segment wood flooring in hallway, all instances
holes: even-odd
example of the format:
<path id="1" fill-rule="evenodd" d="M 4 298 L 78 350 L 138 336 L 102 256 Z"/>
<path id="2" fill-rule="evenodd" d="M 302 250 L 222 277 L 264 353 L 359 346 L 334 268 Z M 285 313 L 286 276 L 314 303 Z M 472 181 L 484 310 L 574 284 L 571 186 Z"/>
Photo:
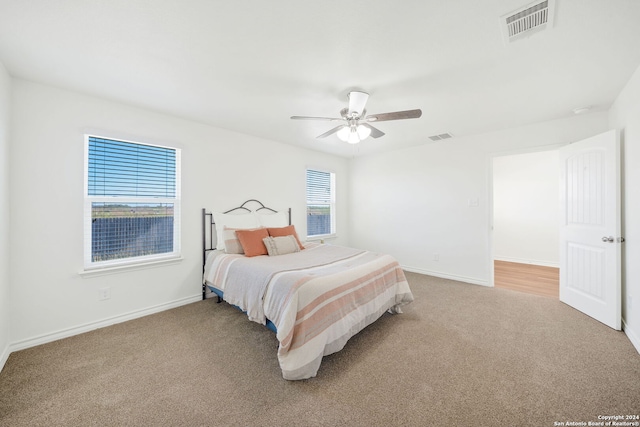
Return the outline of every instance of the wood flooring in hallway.
<path id="1" fill-rule="evenodd" d="M 559 298 L 559 268 L 502 261 L 495 260 L 494 263 L 494 281 L 495 287 L 555 298 Z"/>

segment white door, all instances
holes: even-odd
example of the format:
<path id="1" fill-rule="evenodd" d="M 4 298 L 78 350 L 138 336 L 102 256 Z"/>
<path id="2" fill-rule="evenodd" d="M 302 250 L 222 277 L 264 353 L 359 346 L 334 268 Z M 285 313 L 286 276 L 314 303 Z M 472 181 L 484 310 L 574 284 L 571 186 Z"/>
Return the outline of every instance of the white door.
<path id="1" fill-rule="evenodd" d="M 616 330 L 621 330 L 621 251 L 620 196 L 620 161 L 619 134 L 617 130 L 613 130 L 560 148 L 560 194 L 561 198 L 560 251 L 560 300 Z"/>

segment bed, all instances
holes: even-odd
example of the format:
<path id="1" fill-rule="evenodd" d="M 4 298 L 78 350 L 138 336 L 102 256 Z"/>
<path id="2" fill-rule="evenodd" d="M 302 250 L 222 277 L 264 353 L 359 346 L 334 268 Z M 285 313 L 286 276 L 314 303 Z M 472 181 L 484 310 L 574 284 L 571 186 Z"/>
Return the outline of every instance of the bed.
<path id="1" fill-rule="evenodd" d="M 401 307 L 414 300 L 403 271 L 397 261 L 389 255 L 316 242 L 301 242 L 291 222 L 291 210 L 277 212 L 252 198 L 236 208 L 223 212 L 208 212 L 203 208 L 203 298 L 210 294 L 235 306 L 247 314 L 249 319 L 264 325 L 274 331 L 279 342 L 278 359 L 283 377 L 288 380 L 300 380 L 316 376 L 323 357 L 341 350 L 349 339 L 385 313 L 401 313 Z"/>

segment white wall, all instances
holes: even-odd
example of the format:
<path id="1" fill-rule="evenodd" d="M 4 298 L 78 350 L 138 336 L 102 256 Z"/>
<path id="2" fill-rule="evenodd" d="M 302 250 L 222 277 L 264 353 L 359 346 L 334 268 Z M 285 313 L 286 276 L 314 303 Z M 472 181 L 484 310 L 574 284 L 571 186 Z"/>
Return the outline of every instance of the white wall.
<path id="1" fill-rule="evenodd" d="M 610 111 L 610 127 L 621 129 L 623 160 L 623 236 L 627 239 L 623 246 L 623 281 L 622 304 L 623 328 L 636 348 L 640 353 L 640 192 L 637 187 L 640 182 L 640 66 L 619 96 Z"/>
<path id="2" fill-rule="evenodd" d="M 493 237 L 494 259 L 555 267 L 559 267 L 559 179 L 558 150 L 494 157 L 493 164 Z"/>
<path id="3" fill-rule="evenodd" d="M 491 179 L 491 159 L 498 154 L 531 147 L 552 146 L 576 141 L 603 132 L 612 126 L 624 128 L 626 265 L 623 315 L 626 331 L 639 350 L 640 312 L 635 301 L 640 300 L 640 265 L 630 261 L 640 259 L 640 196 L 633 193 L 633 183 L 640 180 L 640 72 L 636 72 L 609 114 L 595 113 L 508 130 L 453 139 L 374 156 L 346 160 L 200 124 L 109 101 L 15 79 L 0 68 L 0 201 L 0 230 L 3 236 L 0 252 L 0 353 L 9 343 L 12 351 L 192 300 L 199 296 L 201 267 L 200 238 L 200 208 L 225 209 L 253 196 L 277 208 L 293 207 L 293 222 L 302 234 L 305 230 L 304 171 L 307 165 L 334 170 L 338 177 L 338 243 L 394 254 L 406 269 L 486 285 L 490 284 L 489 190 Z M 89 130 L 108 136 L 173 145 L 183 149 L 183 216 L 182 243 L 184 260 L 181 264 L 87 279 L 76 274 L 82 267 L 82 215 L 83 133 Z M 112 290 L 111 300 L 98 301 L 97 289 L 108 285 Z M 5 241 L 11 215 L 10 246 Z M 7 273 L 9 246 L 11 250 L 11 271 Z M 11 115 L 11 144 L 6 125 Z M 10 194 L 10 213 L 5 211 Z M 11 293 L 10 316 L 6 315 Z M 12 326 L 7 340 L 7 322 Z M 476 199 L 479 207 L 468 207 Z"/>
<path id="4" fill-rule="evenodd" d="M 4 67 L 0 62 L 0 371 L 9 355 L 10 334 L 9 327 L 10 323 L 9 310 L 10 306 L 9 299 L 10 282 L 9 269 L 9 232 L 10 228 L 9 217 L 10 192 L 9 187 L 9 143 L 10 133 L 9 129 L 10 119 L 10 103 L 11 79 Z"/>
<path id="5" fill-rule="evenodd" d="M 500 152 L 511 152 L 529 147 L 553 146 L 572 142 L 606 131 L 608 127 L 607 113 L 593 113 L 513 129 L 447 140 L 380 155 L 354 159 L 351 166 L 350 237 L 351 245 L 393 254 L 407 270 L 491 286 L 491 267 L 489 190 L 491 158 Z M 477 207 L 468 206 L 477 199 Z"/>
<path id="6" fill-rule="evenodd" d="M 11 165 L 11 248 L 12 252 L 11 289 L 12 351 L 162 309 L 196 300 L 201 290 L 201 209 L 226 210 L 250 198 L 256 198 L 277 209 L 292 208 L 294 224 L 302 236 L 306 232 L 305 211 L 305 169 L 308 164 L 336 171 L 339 189 L 338 244 L 348 244 L 347 233 L 347 160 L 156 113 L 109 101 L 15 79 L 13 86 Z M 178 264 L 85 279 L 77 274 L 83 268 L 83 135 L 87 131 L 106 136 L 174 146 L 182 149 L 182 249 L 184 260 Z M 98 301 L 98 288 L 111 287 L 111 300 Z"/>

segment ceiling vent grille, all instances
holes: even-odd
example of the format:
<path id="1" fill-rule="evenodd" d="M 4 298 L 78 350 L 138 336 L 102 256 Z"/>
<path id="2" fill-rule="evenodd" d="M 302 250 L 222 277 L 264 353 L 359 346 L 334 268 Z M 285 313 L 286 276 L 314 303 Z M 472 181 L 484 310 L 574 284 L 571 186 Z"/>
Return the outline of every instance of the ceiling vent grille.
<path id="1" fill-rule="evenodd" d="M 509 43 L 528 36 L 539 31 L 552 27 L 555 9 L 555 0 L 547 0 L 539 2 L 531 3 L 501 17 L 501 24 L 503 36 L 505 43 Z"/>
<path id="2" fill-rule="evenodd" d="M 435 135 L 428 137 L 433 141 L 437 141 L 452 138 L 452 135 L 448 133 L 442 133 L 444 134 Z"/>

